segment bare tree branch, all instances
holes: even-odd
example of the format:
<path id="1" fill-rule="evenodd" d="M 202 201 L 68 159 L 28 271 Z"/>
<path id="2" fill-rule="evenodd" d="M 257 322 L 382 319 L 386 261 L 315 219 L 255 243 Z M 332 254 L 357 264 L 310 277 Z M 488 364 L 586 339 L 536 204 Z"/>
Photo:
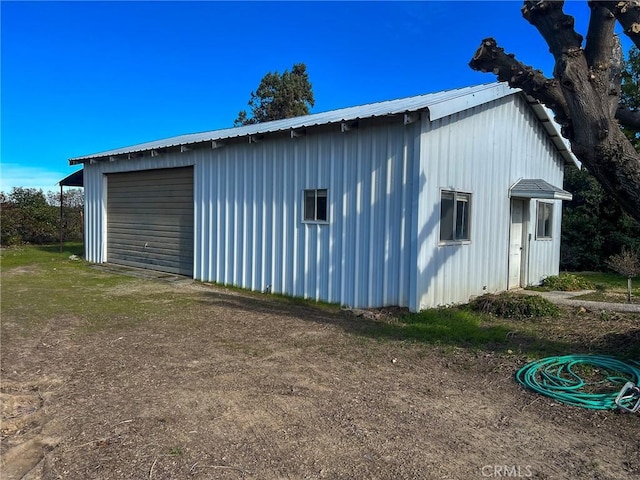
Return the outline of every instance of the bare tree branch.
<path id="1" fill-rule="evenodd" d="M 563 9 L 564 1 L 545 0 L 537 1 L 525 1 L 521 10 L 524 17 L 530 23 L 537 28 L 549 46 L 552 54 L 558 62 L 564 54 L 574 54 L 581 51 L 582 45 L 583 37 L 574 30 L 574 18 L 563 13 Z"/>
<path id="2" fill-rule="evenodd" d="M 553 110 L 556 115 L 556 120 L 562 125 L 569 123 L 569 117 L 565 100 L 556 80 L 547 78 L 540 70 L 536 70 L 518 61 L 513 54 L 506 54 L 503 48 L 497 46 L 496 40 L 492 38 L 486 38 L 482 42 L 469 64 L 473 70 L 485 72 L 492 72 L 497 75 L 498 79 L 507 83 L 514 88 L 519 88 L 532 97 L 543 103 Z"/>
<path id="3" fill-rule="evenodd" d="M 602 6 L 595 2 L 590 2 L 591 12 L 590 20 L 586 39 L 585 54 L 588 64 L 592 69 L 604 70 L 608 69 L 613 45 L 613 35 L 615 24 L 615 18 L 608 8 Z"/>
<path id="4" fill-rule="evenodd" d="M 632 40 L 636 47 L 640 48 L 640 1 L 636 0 L 610 0 L 606 1 L 593 1 L 592 3 L 600 5 L 609 9 L 622 26 L 627 36 Z"/>
<path id="5" fill-rule="evenodd" d="M 599 91 L 600 96 L 609 96 L 609 113 L 612 118 L 618 107 L 621 84 L 622 62 L 622 53 L 619 41 L 614 35 L 615 18 L 609 9 L 596 3 L 590 2 L 591 13 L 587 35 L 585 50 L 585 57 L 591 73 L 593 87 Z"/>

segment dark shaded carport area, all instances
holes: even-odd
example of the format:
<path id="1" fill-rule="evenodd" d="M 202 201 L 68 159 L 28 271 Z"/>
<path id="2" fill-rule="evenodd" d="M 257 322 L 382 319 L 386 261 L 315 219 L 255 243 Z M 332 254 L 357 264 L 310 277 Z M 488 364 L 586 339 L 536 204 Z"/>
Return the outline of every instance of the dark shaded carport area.
<path id="1" fill-rule="evenodd" d="M 64 187 L 84 187 L 84 182 L 83 168 L 66 177 L 60 181 L 58 183 L 60 187 L 60 232 L 59 239 L 60 251 L 62 254 L 63 248 L 64 222 Z M 84 233 L 84 227 L 83 230 Z"/>

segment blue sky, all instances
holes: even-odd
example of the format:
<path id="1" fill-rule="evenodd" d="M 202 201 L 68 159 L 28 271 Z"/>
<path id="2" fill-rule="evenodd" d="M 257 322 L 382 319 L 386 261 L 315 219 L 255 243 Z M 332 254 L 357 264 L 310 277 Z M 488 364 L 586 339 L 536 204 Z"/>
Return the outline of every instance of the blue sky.
<path id="1" fill-rule="evenodd" d="M 515 53 L 519 59 L 551 74 L 552 60 L 539 33 L 520 16 L 520 1 L 380 2 L 0 2 L 1 35 L 1 155 L 0 190 L 7 191 L 16 186 L 56 190 L 56 182 L 77 169 L 68 165 L 69 158 L 177 135 L 230 127 L 265 73 L 290 69 L 294 63 L 305 62 L 312 82 L 316 103 L 315 112 L 495 81 L 493 75 L 474 72 L 467 65 L 483 37 L 492 36 L 509 52 Z M 589 11 L 586 2 L 568 2 L 564 11 L 576 16 L 577 29 L 585 35 Z"/>

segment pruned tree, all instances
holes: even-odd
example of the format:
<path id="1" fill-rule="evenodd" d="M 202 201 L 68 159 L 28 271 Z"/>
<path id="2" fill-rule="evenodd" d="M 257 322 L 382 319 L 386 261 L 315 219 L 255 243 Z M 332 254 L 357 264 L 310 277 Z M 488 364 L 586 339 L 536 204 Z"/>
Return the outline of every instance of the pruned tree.
<path id="1" fill-rule="evenodd" d="M 640 156 L 621 128 L 625 127 L 635 132 L 640 131 L 640 112 L 620 103 L 622 78 L 622 50 L 614 31 L 615 21 L 619 22 L 626 33 L 636 46 L 640 47 L 640 2 L 636 0 L 616 1 L 590 1 L 591 14 L 585 43 L 582 35 L 575 31 L 573 17 L 564 14 L 564 1 L 542 0 L 538 1 L 525 1 L 521 10 L 524 18 L 536 28 L 545 40 L 555 61 L 553 77 L 548 79 L 542 72 L 522 63 L 512 54 L 507 54 L 492 37 L 484 39 L 470 62 L 472 70 L 495 73 L 499 80 L 507 82 L 512 87 L 520 89 L 552 110 L 565 138 L 569 140 L 573 152 L 602 185 L 634 219 L 640 220 Z"/>
<path id="2" fill-rule="evenodd" d="M 277 71 L 267 73 L 262 79 L 256 91 L 252 91 L 248 104 L 251 110 L 251 115 L 248 115 L 246 110 L 241 110 L 234 122 L 234 126 L 250 125 L 267 121 L 294 117 L 309 114 L 310 108 L 314 106 L 314 98 L 305 63 L 294 64 L 291 71 L 286 70 L 281 75 Z"/>

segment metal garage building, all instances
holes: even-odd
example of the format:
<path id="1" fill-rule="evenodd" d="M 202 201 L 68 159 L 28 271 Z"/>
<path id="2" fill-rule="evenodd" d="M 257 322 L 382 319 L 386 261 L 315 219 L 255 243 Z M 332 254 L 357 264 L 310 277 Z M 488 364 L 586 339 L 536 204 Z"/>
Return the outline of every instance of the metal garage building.
<path id="1" fill-rule="evenodd" d="M 86 233 L 86 257 L 88 261 L 121 263 L 188 275 L 197 279 L 327 301 L 355 307 L 404 306 L 414 309 L 467 301 L 471 296 L 539 282 L 545 276 L 558 273 L 560 237 L 561 201 L 571 197 L 562 188 L 564 162 L 576 162 L 547 110 L 519 91 L 502 84 L 490 84 L 355 107 L 255 125 L 175 137 L 72 159 L 71 164 L 84 164 Z"/>

